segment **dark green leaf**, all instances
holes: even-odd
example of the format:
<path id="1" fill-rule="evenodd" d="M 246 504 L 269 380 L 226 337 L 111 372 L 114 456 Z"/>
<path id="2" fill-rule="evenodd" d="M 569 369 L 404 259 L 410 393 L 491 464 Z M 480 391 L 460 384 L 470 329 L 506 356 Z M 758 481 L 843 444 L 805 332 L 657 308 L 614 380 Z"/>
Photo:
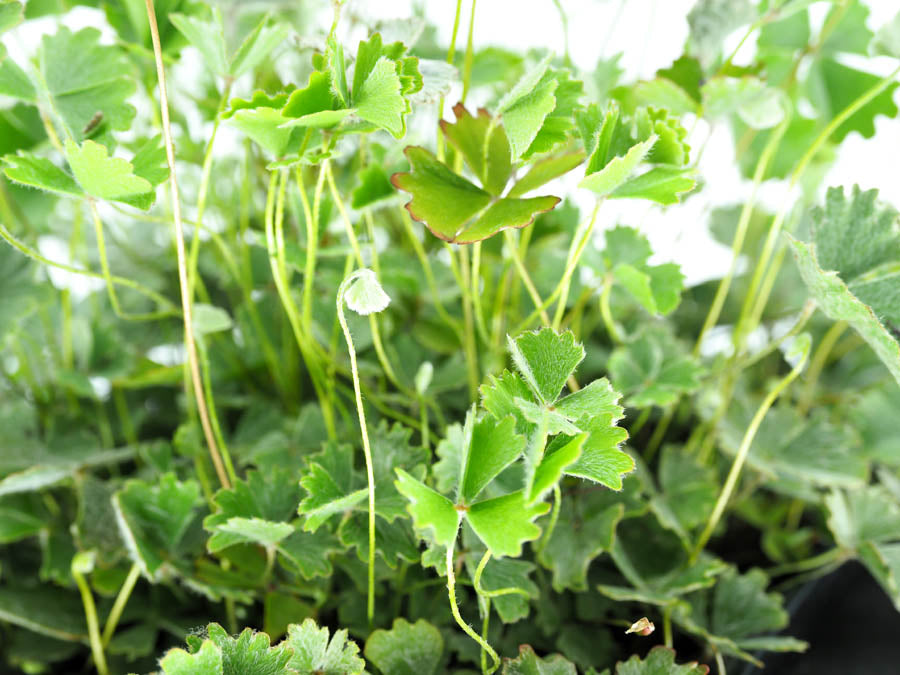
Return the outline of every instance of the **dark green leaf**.
<path id="1" fill-rule="evenodd" d="M 437 673 L 443 649 L 443 640 L 440 632 L 427 621 L 420 619 L 412 625 L 402 618 L 394 619 L 391 631 L 380 629 L 371 633 L 366 642 L 364 654 L 385 675 L 433 675 Z"/>

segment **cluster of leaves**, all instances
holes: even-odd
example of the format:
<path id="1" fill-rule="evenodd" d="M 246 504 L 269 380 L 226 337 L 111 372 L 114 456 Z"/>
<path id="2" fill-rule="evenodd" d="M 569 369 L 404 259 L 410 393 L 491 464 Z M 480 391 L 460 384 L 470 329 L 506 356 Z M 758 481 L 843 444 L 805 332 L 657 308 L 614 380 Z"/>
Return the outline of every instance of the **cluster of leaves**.
<path id="1" fill-rule="evenodd" d="M 0 424 L 0 661 L 23 672 L 302 673 L 442 673 L 702 675 L 711 663 L 761 663 L 772 652 L 802 652 L 807 644 L 785 633 L 790 621 L 781 592 L 857 558 L 900 609 L 900 293 L 900 225 L 896 211 L 871 190 L 819 185 L 846 136 L 875 136 L 877 117 L 897 118 L 895 78 L 867 72 L 865 57 L 900 60 L 900 16 L 875 33 L 861 0 L 832 3 L 820 26 L 804 0 L 699 0 L 686 18 L 690 31 L 682 56 L 647 80 L 623 83 L 616 56 L 587 73 L 543 50 L 521 54 L 494 47 L 447 48 L 423 16 L 369 26 L 349 3 L 335 2 L 332 26 L 319 26 L 321 3 L 277 4 L 262 17 L 254 4 L 156 0 L 158 26 L 151 27 L 141 0 L 78 2 L 114 39 L 94 27 L 76 30 L 55 3 L 0 0 Z M 726 277 L 685 288 L 685 274 L 635 226 L 603 224 L 605 201 L 628 198 L 671 209 L 703 192 L 702 133 L 723 123 L 732 129 L 740 172 L 754 183 L 745 202 L 710 214 L 710 231 L 735 253 Z M 159 113 L 156 51 L 166 72 L 187 247 L 184 259 L 172 254 L 173 211 L 160 188 L 170 176 Z M 771 215 L 755 202 L 761 183 L 786 179 L 803 187 Z M 757 42 L 745 64 L 722 50 L 730 37 Z M 21 53 L 19 33 L 49 25 L 34 53 Z M 595 204 L 591 214 L 552 194 L 568 186 Z M 451 120 L 435 115 L 461 89 Z"/>

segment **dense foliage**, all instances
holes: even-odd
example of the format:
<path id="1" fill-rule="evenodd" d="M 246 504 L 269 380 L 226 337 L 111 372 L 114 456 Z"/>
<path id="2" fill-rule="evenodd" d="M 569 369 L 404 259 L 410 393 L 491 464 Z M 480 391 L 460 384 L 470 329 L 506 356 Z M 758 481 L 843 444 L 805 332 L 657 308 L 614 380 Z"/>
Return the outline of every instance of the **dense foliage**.
<path id="1" fill-rule="evenodd" d="M 616 56 L 583 73 L 565 56 L 538 49 L 523 54 L 472 43 L 475 3 L 446 3 L 445 14 L 369 25 L 351 0 L 268 3 L 207 3 L 196 0 L 143 0 L 0 0 L 0 427 L 0 660 L 22 672 L 303 673 L 588 673 L 696 675 L 808 646 L 791 636 L 782 594 L 857 558 L 900 608 L 900 227 L 896 211 L 870 190 L 820 184 L 844 138 L 874 137 L 878 118 L 895 119 L 900 20 L 874 27 L 861 0 L 697 0 L 683 56 L 649 80 L 623 82 Z M 686 288 L 682 271 L 636 227 L 604 216 L 610 199 L 641 200 L 673 218 L 706 184 L 697 163 L 713 126 L 731 128 L 747 200 L 709 215 L 710 232 L 733 250 L 726 276 Z M 762 184 L 785 187 L 772 214 L 757 199 Z M 435 20 L 453 25 L 450 45 L 439 43 Z M 31 51 L 22 36 L 47 32 Z"/>

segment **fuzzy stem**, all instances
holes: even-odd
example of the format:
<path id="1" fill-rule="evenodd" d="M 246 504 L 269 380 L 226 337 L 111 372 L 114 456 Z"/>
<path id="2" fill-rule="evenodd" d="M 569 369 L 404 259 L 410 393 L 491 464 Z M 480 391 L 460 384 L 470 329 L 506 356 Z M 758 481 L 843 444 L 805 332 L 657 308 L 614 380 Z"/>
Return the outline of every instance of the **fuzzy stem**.
<path id="1" fill-rule="evenodd" d="M 561 507 L 561 490 L 557 483 L 553 488 L 553 496 L 554 500 L 548 528 L 544 533 L 537 547 L 537 553 L 541 554 L 549 543 L 559 519 Z"/>
<path id="2" fill-rule="evenodd" d="M 87 625 L 92 655 L 95 666 L 99 675 L 108 675 L 108 669 L 105 657 L 103 643 L 100 636 L 99 625 L 96 607 L 91 590 L 83 574 L 73 565 L 71 572 L 80 592 Z"/>
<path id="3" fill-rule="evenodd" d="M 849 324 L 845 321 L 838 321 L 831 326 L 822 338 L 810 361 L 810 366 L 806 374 L 805 383 L 798 405 L 798 412 L 804 416 L 809 409 L 814 397 L 819 376 L 824 368 L 835 344 L 847 329 Z"/>
<path id="4" fill-rule="evenodd" d="M 493 590 L 486 590 L 481 585 L 481 577 L 486 566 L 492 556 L 492 551 L 487 549 L 478 564 L 473 579 L 473 584 L 476 591 L 479 595 L 485 598 L 491 598 L 514 594 L 522 595 L 530 599 L 529 593 L 524 589 L 516 587 L 509 587 Z"/>
<path id="5" fill-rule="evenodd" d="M 489 674 L 494 672 L 500 666 L 500 660 L 495 650 L 491 647 L 489 643 L 476 632 L 465 622 L 461 616 L 457 602 L 455 590 L 456 581 L 454 571 L 454 549 L 452 545 L 447 548 L 446 559 L 447 586 L 451 612 L 456 622 L 468 636 L 480 645 L 482 649 L 490 655 L 493 661 L 493 665 L 489 670 L 485 671 Z"/>
<path id="6" fill-rule="evenodd" d="M 114 633 L 118 623 L 140 575 L 140 569 L 137 564 L 133 564 L 127 576 L 120 589 L 113 606 L 107 618 L 102 635 L 102 644 L 104 647 L 108 645 Z"/>
<path id="7" fill-rule="evenodd" d="M 192 387 L 204 434 L 218 478 L 223 487 L 229 489 L 231 485 L 214 437 L 204 396 L 193 332 L 192 310 L 189 289 L 182 217 L 175 163 L 174 144 L 171 131 L 165 75 L 160 39 L 153 0 L 145 0 L 147 14 L 152 40 L 158 80 L 163 133 L 169 171 L 170 188 L 175 234 L 178 272 L 182 306 L 184 329 Z"/>
<path id="8" fill-rule="evenodd" d="M 368 490 L 368 576 L 367 617 L 371 626 L 374 618 L 375 601 L 374 597 L 375 577 L 375 487 L 373 465 L 359 378 L 356 354 L 351 335 L 344 313 L 344 296 L 347 289 L 350 285 L 359 275 L 362 270 L 357 270 L 343 281 L 338 291 L 337 298 L 337 315 L 348 349 L 351 365 L 351 372 L 364 452 Z"/>

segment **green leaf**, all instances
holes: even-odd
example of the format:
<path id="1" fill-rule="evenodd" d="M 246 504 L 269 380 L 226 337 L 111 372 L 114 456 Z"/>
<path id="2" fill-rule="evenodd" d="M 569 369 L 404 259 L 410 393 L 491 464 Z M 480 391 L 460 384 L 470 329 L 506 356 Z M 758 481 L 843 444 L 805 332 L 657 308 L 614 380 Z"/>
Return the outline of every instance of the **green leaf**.
<path id="1" fill-rule="evenodd" d="M 396 138 L 404 137 L 406 131 L 405 116 L 410 110 L 410 105 L 401 94 L 401 82 L 393 62 L 382 56 L 378 61 L 359 90 L 354 90 L 353 100 L 358 116 L 388 131 Z"/>
<path id="2" fill-rule="evenodd" d="M 554 93 L 558 85 L 556 79 L 544 79 L 550 60 L 549 55 L 522 77 L 501 99 L 498 105 L 497 116 L 501 117 L 509 142 L 513 160 L 517 160 L 526 152 L 541 128 L 545 119 L 556 107 L 556 100 Z"/>
<path id="3" fill-rule="evenodd" d="M 514 417 L 508 416 L 498 422 L 492 416 L 487 416 L 474 424 L 470 443 L 463 453 L 461 464 L 459 498 L 463 504 L 470 504 L 494 478 L 521 455 L 525 445 L 525 438 L 515 433 L 516 421 Z"/>
<path id="4" fill-rule="evenodd" d="M 18 25 L 24 18 L 24 4 L 16 0 L 2 0 L 0 3 L 0 34 Z"/>
<path id="5" fill-rule="evenodd" d="M 699 0 L 688 13 L 687 18 L 689 29 L 689 50 L 691 55 L 696 57 L 705 68 L 709 68 L 722 51 L 724 39 L 731 33 L 742 26 L 756 20 L 756 12 L 749 0 Z"/>
<path id="6" fill-rule="evenodd" d="M 519 650 L 519 656 L 515 659 L 504 658 L 502 675 L 577 675 L 576 666 L 558 653 L 542 659 L 538 657 L 530 645 L 520 645 Z"/>
<path id="7" fill-rule="evenodd" d="M 644 407 L 650 405 L 666 406 L 678 399 L 682 394 L 694 391 L 699 387 L 703 368 L 676 342 L 668 338 L 663 331 L 646 329 L 631 342 L 616 349 L 611 356 L 607 366 L 616 387 L 628 396 L 627 403 L 633 407 Z"/>
<path id="8" fill-rule="evenodd" d="M 394 186 L 412 194 L 412 200 L 405 206 L 414 219 L 426 224 L 435 236 L 452 243 L 472 243 L 492 236 L 503 229 L 524 227 L 531 223 L 536 215 L 554 208 L 559 201 L 556 197 L 539 197 L 526 199 L 504 198 L 494 201 L 491 195 L 455 173 L 426 150 L 418 147 L 407 147 L 405 152 L 412 166 L 412 172 L 394 174 L 391 179 Z"/>
<path id="9" fill-rule="evenodd" d="M 28 511 L 0 504 L 0 544 L 7 544 L 36 535 L 47 526 L 44 521 Z"/>
<path id="10" fill-rule="evenodd" d="M 221 118 L 251 139 L 276 158 L 282 157 L 299 147 L 301 136 L 292 128 L 285 126 L 291 120 L 283 110 L 288 102 L 288 95 L 284 93 L 272 96 L 257 90 L 250 99 L 232 99 L 228 108 L 222 113 Z"/>
<path id="11" fill-rule="evenodd" d="M 132 163 L 117 157 L 110 157 L 106 147 L 91 140 L 84 141 L 80 147 L 68 138 L 65 145 L 67 159 L 75 178 L 87 194 L 100 199 L 124 202 L 145 210 L 149 209 L 155 199 L 155 188 L 149 181 L 134 174 Z"/>
<path id="12" fill-rule="evenodd" d="M 281 125 L 282 129 L 297 126 L 316 128 L 320 127 L 324 128 L 333 127 L 341 122 L 352 113 L 352 109 L 341 107 L 341 103 L 335 96 L 332 90 L 330 76 L 326 73 L 314 71 L 310 74 L 307 87 L 291 92 L 280 113 L 288 120 Z"/>
<path id="13" fill-rule="evenodd" d="M 533 480 L 529 494 L 529 502 L 533 503 L 543 498 L 545 494 L 557 484 L 566 471 L 580 456 L 588 434 L 579 434 L 573 438 L 565 440 L 559 447 L 554 447 L 551 452 L 549 448 L 535 469 Z"/>
<path id="14" fill-rule="evenodd" d="M 207 626 L 208 640 L 220 648 L 222 657 L 223 675 L 265 675 L 282 673 L 292 658 L 291 651 L 284 646 L 288 641 L 278 646 L 271 646 L 269 636 L 265 633 L 256 632 L 246 627 L 237 638 L 230 637 L 219 624 L 212 623 Z"/>
<path id="15" fill-rule="evenodd" d="M 407 519 L 400 519 L 393 522 L 379 522 L 376 529 L 375 538 L 376 552 L 382 557 L 389 568 L 396 569 L 400 561 L 415 562 L 420 556 L 416 536 Z M 355 548 L 360 562 L 368 562 L 368 526 L 366 514 L 358 512 L 343 521 L 338 529 L 338 537 L 345 548 Z"/>
<path id="16" fill-rule="evenodd" d="M 655 646 L 648 654 L 646 658 L 642 660 L 639 656 L 633 655 L 628 661 L 617 663 L 615 675 L 705 675 L 709 674 L 709 668 L 696 662 L 691 662 L 679 665 L 675 661 L 676 654 L 674 650 L 663 646 Z"/>
<path id="17" fill-rule="evenodd" d="M 600 169 L 587 174 L 583 180 L 579 183 L 579 187 L 586 188 L 594 192 L 599 196 L 608 196 L 621 186 L 634 174 L 638 167 L 647 157 L 657 140 L 655 136 L 651 137 L 630 147 L 624 155 L 613 157 Z"/>
<path id="18" fill-rule="evenodd" d="M 559 518 L 550 538 L 538 554 L 540 564 L 552 571 L 552 584 L 555 591 L 560 593 L 567 589 L 575 591 L 587 591 L 587 568 L 597 556 L 611 548 L 617 526 L 624 514 L 624 507 L 615 495 L 604 491 L 594 491 L 574 499 L 562 499 Z"/>
<path id="19" fill-rule="evenodd" d="M 23 70 L 10 58 L 4 45 L 0 42 L 0 95 L 6 96 L 30 102 L 36 102 L 36 92 L 30 80 Z M 0 23 L 3 19 L 2 14 L 3 8 L 10 5 L 0 5 Z"/>
<path id="20" fill-rule="evenodd" d="M 442 131 L 446 138 L 462 155 L 471 171 L 478 179 L 484 190 L 497 197 L 501 194 L 512 172 L 509 142 L 502 126 L 495 123 L 489 113 L 484 109 L 479 109 L 474 118 L 460 102 L 452 108 L 457 121 L 452 124 L 445 120 L 439 121 Z M 510 193 L 511 198 L 520 195 Z"/>
<path id="21" fill-rule="evenodd" d="M 584 93 L 582 81 L 571 79 L 571 74 L 566 70 L 548 69 L 538 87 L 552 80 L 557 84 L 553 92 L 555 103 L 554 108 L 544 119 L 542 124 L 527 150 L 522 156 L 526 159 L 534 155 L 548 153 L 569 140 L 570 133 L 575 129 L 575 114 L 582 108 L 581 99 Z"/>
<path id="22" fill-rule="evenodd" d="M 448 499 L 414 478 L 399 467 L 396 471 L 398 479 L 395 484 L 399 492 L 409 499 L 410 503 L 408 509 L 416 529 L 421 530 L 432 529 L 435 542 L 445 547 L 451 547 L 455 541 L 460 521 L 460 514 L 453 503 Z"/>
<path id="23" fill-rule="evenodd" d="M 718 476 L 714 468 L 700 463 L 695 456 L 685 453 L 682 448 L 675 446 L 666 446 L 662 451 L 658 474 L 659 485 L 662 495 L 653 498 L 653 506 L 665 508 L 674 517 L 682 532 L 687 532 L 706 520 L 714 507 L 719 491 Z"/>
<path id="24" fill-rule="evenodd" d="M 132 561 L 138 565 L 144 575 L 152 580 L 161 579 L 170 569 L 170 561 L 178 555 L 180 544 L 188 528 L 196 517 L 195 509 L 199 501 L 201 487 L 194 481 L 178 482 L 174 474 L 165 474 L 156 485 L 139 480 L 129 480 L 123 488 L 115 493 L 113 501 L 118 526 Z"/>
<path id="25" fill-rule="evenodd" d="M 396 618 L 390 631 L 380 629 L 371 633 L 366 642 L 364 654 L 384 675 L 433 675 L 437 673 L 443 649 L 443 639 L 440 632 L 432 625 L 421 618 L 412 625 L 402 618 Z"/>
<path id="26" fill-rule="evenodd" d="M 210 641 L 204 641 L 198 651 L 192 654 L 182 649 L 170 649 L 160 662 L 164 675 L 194 675 L 198 673 L 213 675 L 224 675 L 222 650 L 214 643 Z"/>
<path id="27" fill-rule="evenodd" d="M 551 507 L 546 503 L 527 505 L 524 492 L 518 491 L 507 495 L 479 502 L 471 506 L 465 516 L 472 528 L 488 549 L 497 557 L 508 556 L 515 558 L 521 556 L 523 542 L 536 540 L 541 534 L 540 528 L 532 522 Z"/>
<path id="28" fill-rule="evenodd" d="M 286 522 L 292 517 L 299 499 L 299 491 L 296 481 L 291 478 L 289 472 L 279 470 L 265 474 L 255 471 L 249 472 L 245 480 L 238 480 L 231 489 L 221 489 L 214 497 L 216 511 L 204 519 L 203 524 L 205 529 L 212 533 L 207 543 L 209 552 L 216 552 L 239 543 L 254 542 L 266 546 L 276 543 L 293 532 L 292 526 Z M 254 527 L 258 527 L 258 537 L 254 535 Z"/>
<path id="29" fill-rule="evenodd" d="M 700 107 L 695 99 L 684 89 L 672 80 L 665 77 L 658 77 L 652 80 L 639 82 L 634 85 L 633 92 L 636 102 L 640 105 L 650 105 L 667 110 L 673 114 L 680 115 L 699 112 Z"/>
<path id="30" fill-rule="evenodd" d="M 484 568 L 481 580 L 481 587 L 488 592 L 507 589 L 517 589 L 517 592 L 500 594 L 491 598 L 492 605 L 504 623 L 513 623 L 525 618 L 530 614 L 530 601 L 539 597 L 539 587 L 529 578 L 536 566 L 531 562 L 506 558 L 498 559 L 491 557 Z M 475 572 L 481 553 L 466 556 L 466 564 L 470 577 L 474 577 Z"/>
<path id="31" fill-rule="evenodd" d="M 187 39 L 189 43 L 199 51 L 206 66 L 218 75 L 223 76 L 230 74 L 229 65 L 226 50 L 222 12 L 217 8 L 212 8 L 211 12 L 212 16 L 208 21 L 199 17 L 175 13 L 169 14 L 169 19 L 172 23 Z"/>
<path id="32" fill-rule="evenodd" d="M 900 59 L 900 12 L 898 12 L 891 21 L 888 22 L 877 31 L 868 48 L 869 54 L 877 56 L 882 55 Z"/>
<path id="33" fill-rule="evenodd" d="M 808 97 L 822 120 L 831 120 L 860 97 L 880 82 L 882 78 L 877 75 L 846 66 L 834 59 L 823 58 L 814 62 L 807 77 Z M 875 133 L 875 118 L 880 114 L 892 119 L 897 116 L 898 108 L 893 99 L 898 83 L 894 82 L 854 113 L 832 133 L 831 140 L 838 145 L 849 133 L 856 131 L 865 138 L 871 138 Z"/>
<path id="34" fill-rule="evenodd" d="M 681 195 L 692 190 L 696 184 L 694 177 L 696 173 L 694 169 L 671 166 L 656 166 L 638 176 L 629 179 L 607 195 L 611 198 L 636 198 L 647 199 L 665 205 L 679 203 Z"/>
<path id="35" fill-rule="evenodd" d="M 274 49 L 286 39 L 290 32 L 290 27 L 286 24 L 279 22 L 272 23 L 267 14 L 259 22 L 256 26 L 244 39 L 241 44 L 232 56 L 229 70 L 232 77 L 237 78 L 254 69 L 268 57 Z"/>
<path id="36" fill-rule="evenodd" d="M 308 494 L 299 505 L 298 512 L 306 517 L 303 530 L 313 532 L 332 515 L 350 510 L 365 499 L 368 493 L 368 489 L 361 489 L 351 492 L 339 485 L 326 469 L 317 463 L 311 463 L 308 472 L 302 477 L 300 483 Z"/>
<path id="37" fill-rule="evenodd" d="M 351 205 L 355 209 L 361 209 L 393 196 L 395 192 L 388 175 L 381 165 L 371 164 L 361 171 L 359 175 L 360 183 L 353 191 Z"/>
<path id="38" fill-rule="evenodd" d="M 300 531 L 295 522 L 294 532 L 280 541 L 276 547 L 279 560 L 284 567 L 307 580 L 318 576 L 327 577 L 333 573 L 331 559 L 335 553 L 342 552 L 346 549 L 328 529 L 320 529 L 313 533 Z"/>
<path id="39" fill-rule="evenodd" d="M 195 303 L 193 307 L 193 325 L 194 333 L 196 338 L 212 333 L 230 330 L 233 326 L 233 322 L 227 311 L 219 307 L 204 303 Z"/>
<path id="40" fill-rule="evenodd" d="M 325 627 L 319 628 L 313 619 L 307 619 L 300 625 L 291 625 L 288 629 L 288 634 L 283 643 L 293 653 L 286 665 L 301 675 L 358 675 L 364 672 L 365 662 L 357 656 L 359 649 L 355 643 L 347 638 L 347 630 L 337 630 L 329 642 L 329 629 Z"/>
<path id="41" fill-rule="evenodd" d="M 571 152 L 546 157 L 534 163 L 526 174 L 517 180 L 507 194 L 508 197 L 519 197 L 541 186 L 554 179 L 566 174 L 581 164 L 585 158 L 584 152 Z"/>
<path id="42" fill-rule="evenodd" d="M 55 165 L 50 160 L 19 151 L 18 155 L 6 155 L 3 159 L 5 166 L 3 170 L 7 178 L 19 184 L 65 196 L 82 197 L 84 193 L 80 187 L 70 175 Z"/>
<path id="43" fill-rule="evenodd" d="M 900 303 L 895 292 L 896 262 L 900 246 L 900 234 L 896 225 L 897 211 L 876 202 L 877 191 L 862 192 L 855 186 L 849 201 L 841 188 L 829 188 L 824 209 L 814 211 L 813 243 L 805 243 L 792 238 L 791 242 L 801 275 L 811 294 L 825 314 L 836 320 L 845 320 L 866 340 L 896 379 L 900 383 L 900 344 L 890 327 L 900 325 Z"/>
<path id="44" fill-rule="evenodd" d="M 783 120 L 785 115 L 785 107 L 777 90 L 768 86 L 762 80 L 749 76 L 738 78 L 720 76 L 712 78 L 705 83 L 701 89 L 705 114 L 713 119 L 737 114 L 745 124 L 754 129 L 763 129 L 775 126 Z"/>
<path id="45" fill-rule="evenodd" d="M 546 327 L 538 331 L 531 331 L 523 333 L 514 339 L 508 337 L 507 342 L 514 364 L 524 380 L 542 403 L 553 403 L 558 398 L 566 382 L 584 358 L 585 352 L 583 346 L 575 341 L 574 334 L 570 331 L 559 333 Z"/>
<path id="46" fill-rule="evenodd" d="M 617 284 L 624 288 L 650 313 L 666 315 L 675 309 L 680 301 L 684 278 L 678 266 L 672 263 L 666 263 L 659 265 L 651 265 L 647 262 L 652 252 L 648 239 L 634 228 L 618 226 L 605 232 L 606 245 L 602 258 L 606 269 L 611 270 Z"/>
<path id="47" fill-rule="evenodd" d="M 87 629 L 80 600 L 76 594 L 48 585 L 33 589 L 6 587 L 0 588 L 0 620 L 58 640 L 77 642 L 87 642 Z"/>
<path id="48" fill-rule="evenodd" d="M 134 71 L 132 64 L 119 47 L 99 45 L 100 31 L 94 28 L 85 28 L 75 33 L 62 26 L 55 35 L 43 37 L 39 57 L 40 70 L 55 109 L 61 116 L 75 142 L 79 142 L 85 137 L 86 129 L 98 113 L 102 114 L 102 125 L 117 132 L 127 130 L 136 114 L 135 108 L 125 101 L 136 92 L 136 84 L 129 74 Z"/>

